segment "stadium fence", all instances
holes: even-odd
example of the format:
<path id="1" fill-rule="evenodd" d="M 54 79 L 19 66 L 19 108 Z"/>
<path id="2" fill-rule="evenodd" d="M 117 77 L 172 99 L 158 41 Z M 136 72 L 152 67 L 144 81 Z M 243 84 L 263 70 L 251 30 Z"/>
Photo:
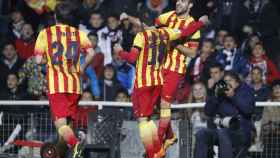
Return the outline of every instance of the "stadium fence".
<path id="1" fill-rule="evenodd" d="M 131 158 L 138 158 L 143 157 L 144 150 L 138 136 L 137 122 L 133 119 L 131 109 L 131 103 L 121 102 L 87 101 L 82 101 L 78 104 L 84 109 L 84 116 L 78 116 L 78 121 L 74 123 L 78 134 L 82 132 L 87 133 L 87 148 L 86 157 Z M 55 142 L 57 137 L 55 128 L 52 122 L 48 107 L 49 101 L 0 101 L 0 158 L 40 158 L 40 146 L 45 142 Z M 167 155 L 168 158 L 193 158 L 194 136 L 195 132 L 201 128 L 205 127 L 205 121 L 201 113 L 204 103 L 192 103 L 190 104 L 180 104 L 172 105 L 173 112 L 172 119 L 173 128 L 177 134 L 179 139 L 178 143 L 169 149 Z M 252 145 L 250 149 L 250 157 L 255 158 L 280 158 L 280 113 L 275 113 L 270 115 L 269 111 L 279 111 L 280 107 L 280 102 L 257 102 L 257 108 L 266 111 L 263 115 L 272 119 L 265 122 L 263 120 L 267 118 L 258 119 L 254 121 L 256 126 L 255 136 L 252 140 Z M 156 121 L 160 116 L 156 113 L 153 117 Z"/>

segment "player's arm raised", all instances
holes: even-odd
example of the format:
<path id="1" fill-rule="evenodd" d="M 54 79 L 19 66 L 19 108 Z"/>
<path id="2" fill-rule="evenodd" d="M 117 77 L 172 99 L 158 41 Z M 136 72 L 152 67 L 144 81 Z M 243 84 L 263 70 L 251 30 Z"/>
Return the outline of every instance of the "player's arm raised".
<path id="1" fill-rule="evenodd" d="M 85 61 L 83 65 L 81 65 L 81 69 L 80 73 L 83 75 L 85 73 L 86 69 L 91 63 L 95 54 L 95 52 L 90 41 L 87 36 L 85 32 L 80 31 L 80 37 L 81 48 L 85 54 Z"/>
<path id="2" fill-rule="evenodd" d="M 144 42 L 144 38 L 142 32 L 141 32 L 137 33 L 137 34 L 134 39 L 133 46 L 130 51 L 131 52 L 128 52 L 124 51 L 120 45 L 116 44 L 114 47 L 114 53 L 117 53 L 117 56 L 131 63 L 134 63 L 137 59 L 140 54 L 142 47 L 143 49 Z"/>
<path id="3" fill-rule="evenodd" d="M 47 38 L 46 40 L 45 30 L 42 30 L 39 34 L 36 41 L 34 50 L 35 60 L 36 64 L 46 64 L 47 62 L 46 55 L 47 47 L 46 45 L 47 41 L 46 43 Z"/>
<path id="4" fill-rule="evenodd" d="M 186 26 L 188 27 L 181 30 L 183 34 L 185 37 L 190 35 L 195 32 L 201 27 L 204 25 L 208 24 L 209 22 L 208 16 L 205 15 L 200 18 L 198 22 L 193 22 L 188 25 L 190 26 Z M 183 54 L 186 56 L 191 57 L 195 57 L 196 55 L 196 49 L 190 47 L 190 48 L 183 45 L 184 44 L 180 44 L 176 46 L 176 50 L 177 49 Z"/>
<path id="5" fill-rule="evenodd" d="M 128 61 L 130 63 L 134 63 L 137 59 L 140 53 L 141 49 L 136 47 L 132 47 L 130 51 L 131 52 L 128 52 L 124 51 L 122 47 L 119 45 L 115 45 L 114 48 L 114 53 L 118 54 L 117 55 L 117 57 L 119 57 L 124 60 Z"/>
<path id="6" fill-rule="evenodd" d="M 95 52 L 93 48 L 89 48 L 85 51 L 88 52 L 86 54 L 85 61 L 83 65 L 81 65 L 81 72 L 79 73 L 84 74 L 86 70 L 86 69 L 91 63 L 95 54 Z"/>

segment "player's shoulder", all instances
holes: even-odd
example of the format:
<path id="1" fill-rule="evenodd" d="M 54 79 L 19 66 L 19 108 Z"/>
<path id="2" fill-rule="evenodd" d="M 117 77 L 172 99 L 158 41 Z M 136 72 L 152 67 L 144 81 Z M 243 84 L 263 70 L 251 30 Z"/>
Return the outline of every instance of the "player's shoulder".
<path id="1" fill-rule="evenodd" d="M 138 32 L 135 37 L 136 38 L 142 38 L 145 33 L 147 33 L 147 30 L 146 30 L 142 32 Z"/>

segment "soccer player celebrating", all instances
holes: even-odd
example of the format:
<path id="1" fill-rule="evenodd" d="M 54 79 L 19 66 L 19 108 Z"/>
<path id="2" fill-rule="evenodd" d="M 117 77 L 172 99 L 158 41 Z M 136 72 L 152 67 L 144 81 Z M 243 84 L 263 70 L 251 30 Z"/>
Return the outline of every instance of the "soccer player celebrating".
<path id="1" fill-rule="evenodd" d="M 120 57 L 132 63 L 136 62 L 136 74 L 132 96 L 133 109 L 135 117 L 138 119 L 140 136 L 144 146 L 148 158 L 160 158 L 165 155 L 165 151 L 163 148 L 162 143 L 159 139 L 156 125 L 153 120 L 150 119 L 150 117 L 153 113 L 154 107 L 160 98 L 161 92 L 161 86 L 163 82 L 162 70 L 162 62 L 164 59 L 166 51 L 170 41 L 176 40 L 180 38 L 185 37 L 190 35 L 198 29 L 205 23 L 200 21 L 199 22 L 193 23 L 188 27 L 180 29 L 162 28 L 156 29 L 151 27 L 147 27 L 137 34 L 134 40 L 133 46 L 129 53 L 124 51 L 119 45 L 114 46 L 114 52 Z M 129 20 L 133 23 L 137 25 L 141 25 L 141 22 L 135 18 L 129 16 Z"/>
<path id="2" fill-rule="evenodd" d="M 95 52 L 92 47 L 90 41 L 85 33 L 80 31 L 71 25 L 75 18 L 74 14 L 75 10 L 72 4 L 65 2 L 61 2 L 56 6 L 55 11 L 56 25 L 45 28 L 40 32 L 35 45 L 36 62 L 39 64 L 47 64 L 48 97 L 49 98 L 50 108 L 56 128 L 60 137 L 58 145 L 66 142 L 68 146 L 73 150 L 72 158 L 81 158 L 83 147 L 83 143 L 78 140 L 70 126 L 71 120 L 74 120 L 76 115 L 78 102 L 82 91 L 81 86 L 80 75 L 84 73 L 86 68 L 91 62 Z M 86 55 L 84 64 L 80 67 L 80 53 L 84 53 Z M 57 147 L 58 152 L 61 155 L 65 154 L 65 151 L 59 151 L 62 148 Z"/>
<path id="3" fill-rule="evenodd" d="M 166 149 L 177 141 L 176 135 L 173 132 L 171 125 L 171 101 L 172 103 L 177 88 L 180 80 L 183 78 L 186 72 L 186 67 L 189 61 L 190 61 L 190 57 L 194 57 L 196 54 L 196 50 L 198 47 L 200 35 L 200 31 L 197 31 L 189 37 L 179 41 L 174 44 L 173 42 L 174 47 L 168 51 L 167 57 L 163 67 L 164 71 L 163 78 L 164 78 L 162 90 L 161 107 L 160 114 L 159 131 L 158 129 L 159 138 L 164 142 L 164 148 Z M 177 0 L 176 5 L 176 10 L 165 13 L 159 16 L 155 21 L 156 25 L 179 29 L 187 26 L 195 20 L 189 15 L 190 11 L 193 5 L 192 0 Z"/>

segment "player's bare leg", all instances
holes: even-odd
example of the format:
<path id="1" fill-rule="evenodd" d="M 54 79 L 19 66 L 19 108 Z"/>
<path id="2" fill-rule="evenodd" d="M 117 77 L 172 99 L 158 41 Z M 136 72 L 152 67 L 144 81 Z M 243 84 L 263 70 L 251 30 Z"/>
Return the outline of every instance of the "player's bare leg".
<path id="1" fill-rule="evenodd" d="M 79 151 L 80 145 L 80 144 L 77 137 L 75 135 L 73 130 L 69 124 L 67 123 L 67 119 L 65 118 L 61 118 L 55 121 L 55 125 L 58 131 L 60 137 L 64 138 L 63 139 L 70 148 L 73 149 L 73 158 L 77 158 L 81 157 L 81 151 Z"/>
<path id="2" fill-rule="evenodd" d="M 162 145 L 162 144 L 158 135 L 158 130 L 157 126 L 153 120 L 150 120 L 149 122 L 151 130 L 152 130 L 153 143 L 154 149 L 154 154 L 155 152 L 154 158 L 161 158 L 165 156 L 165 150 Z"/>
<path id="3" fill-rule="evenodd" d="M 159 126 L 159 132 L 158 130 L 159 137 L 161 141 L 163 144 L 164 149 L 166 150 L 166 149 L 177 141 L 176 135 L 174 133 L 172 129 L 171 122 L 171 104 L 163 99 L 161 101 L 160 117 Z"/>
<path id="4" fill-rule="evenodd" d="M 138 118 L 138 124 L 140 136 L 141 140 L 143 144 L 148 158 L 154 158 L 154 153 L 153 140 L 153 136 L 151 128 L 151 124 L 149 122 L 147 117 L 140 117 L 142 118 Z"/>
<path id="5" fill-rule="evenodd" d="M 56 149 L 58 153 L 60 158 L 62 158 L 66 157 L 66 153 L 68 148 L 67 145 L 67 144 L 61 135 L 60 137 L 59 135 L 58 141 L 55 146 L 56 146 Z"/>

